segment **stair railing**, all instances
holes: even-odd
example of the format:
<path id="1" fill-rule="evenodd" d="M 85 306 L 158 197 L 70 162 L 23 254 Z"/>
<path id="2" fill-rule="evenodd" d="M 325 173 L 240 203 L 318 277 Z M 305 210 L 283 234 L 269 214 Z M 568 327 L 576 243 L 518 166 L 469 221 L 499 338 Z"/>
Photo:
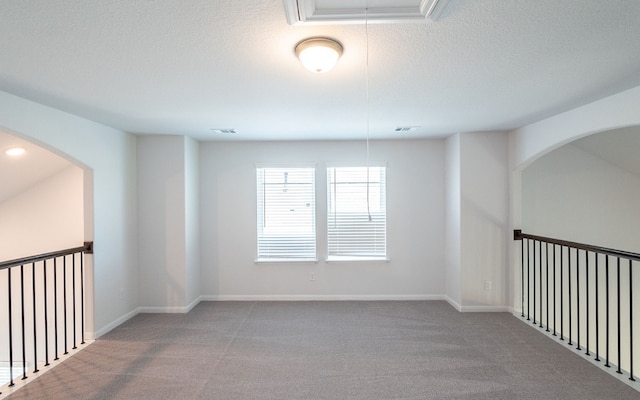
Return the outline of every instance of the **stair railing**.
<path id="1" fill-rule="evenodd" d="M 634 329 L 634 292 L 638 283 L 634 276 L 634 268 L 640 263 L 640 254 L 524 233 L 515 229 L 513 239 L 521 241 L 521 282 L 521 317 L 549 333 L 579 350 L 584 350 L 586 356 L 593 356 L 594 363 L 604 361 L 604 367 L 615 367 L 618 374 L 628 374 L 630 380 L 635 382 L 634 365 L 634 345 L 637 339 Z"/>
<path id="2" fill-rule="evenodd" d="M 8 261 L 0 262 L 0 294 L 7 293 L 0 302 L 7 316 L 0 323 L 0 347 L 4 354 L 0 354 L 0 362 L 5 356 L 9 366 L 10 387 L 14 386 L 14 369 L 21 370 L 22 380 L 28 379 L 28 368 L 32 368 L 33 373 L 39 372 L 39 366 L 49 367 L 52 361 L 58 361 L 61 355 L 69 354 L 69 346 L 76 350 L 79 344 L 85 343 L 84 254 L 93 254 L 93 242 L 85 242 L 83 246 Z"/>

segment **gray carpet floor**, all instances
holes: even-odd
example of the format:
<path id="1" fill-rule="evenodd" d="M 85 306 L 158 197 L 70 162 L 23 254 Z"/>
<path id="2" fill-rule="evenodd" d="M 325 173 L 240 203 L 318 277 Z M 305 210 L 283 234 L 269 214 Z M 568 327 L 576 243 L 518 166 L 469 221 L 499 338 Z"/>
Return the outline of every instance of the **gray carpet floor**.
<path id="1" fill-rule="evenodd" d="M 640 399 L 640 393 L 602 371 L 559 344 L 507 313 L 459 313 L 446 303 L 437 301 L 407 302 L 202 302 L 188 314 L 141 314 L 107 334 L 76 355 L 9 396 L 9 400 L 66 399 L 223 399 L 359 399 L 363 400 L 392 399 L 473 400 L 529 399 L 566 400 Z"/>

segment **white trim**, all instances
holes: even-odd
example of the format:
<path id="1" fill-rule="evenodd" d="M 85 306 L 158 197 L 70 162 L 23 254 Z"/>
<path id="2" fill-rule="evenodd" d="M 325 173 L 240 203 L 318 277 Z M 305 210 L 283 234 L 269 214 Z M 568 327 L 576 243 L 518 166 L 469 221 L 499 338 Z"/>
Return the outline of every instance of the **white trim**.
<path id="1" fill-rule="evenodd" d="M 346 24 L 377 23 L 390 23 L 436 21 L 450 0 L 415 0 L 415 4 L 402 7 L 394 7 L 392 2 L 375 7 L 359 8 L 318 8 L 315 0 L 284 0 L 285 14 L 290 25 Z"/>
<path id="2" fill-rule="evenodd" d="M 509 312 L 510 314 L 510 307 L 506 306 L 486 306 L 482 305 L 484 306 L 461 306 L 460 312 Z"/>
<path id="3" fill-rule="evenodd" d="M 513 313 L 513 307 L 505 306 L 492 306 L 488 305 L 472 306 L 464 306 L 455 301 L 451 298 L 449 296 L 445 296 L 445 300 L 453 307 L 460 312 L 506 312 Z"/>
<path id="4" fill-rule="evenodd" d="M 413 301 L 436 300 L 445 300 L 445 295 L 206 295 L 201 297 L 201 301 Z"/>
<path id="5" fill-rule="evenodd" d="M 270 258 L 264 257 L 262 258 L 258 258 L 254 260 L 254 263 L 259 264 L 264 264 L 285 263 L 297 263 L 318 264 L 318 258 Z"/>
<path id="6" fill-rule="evenodd" d="M 186 306 L 175 306 L 153 307 L 139 307 L 138 309 L 139 313 L 187 313 L 191 311 L 195 306 L 199 304 L 202 299 L 202 296 L 200 296 Z"/>
<path id="7" fill-rule="evenodd" d="M 460 304 L 455 301 L 447 295 L 445 295 L 445 300 L 453 307 L 458 311 L 461 312 L 462 308 Z"/>
<path id="8" fill-rule="evenodd" d="M 86 332 L 87 338 L 92 340 L 100 337 L 123 323 L 139 314 L 139 308 L 137 308 L 111 322 L 104 327 L 97 331 L 93 332 Z"/>

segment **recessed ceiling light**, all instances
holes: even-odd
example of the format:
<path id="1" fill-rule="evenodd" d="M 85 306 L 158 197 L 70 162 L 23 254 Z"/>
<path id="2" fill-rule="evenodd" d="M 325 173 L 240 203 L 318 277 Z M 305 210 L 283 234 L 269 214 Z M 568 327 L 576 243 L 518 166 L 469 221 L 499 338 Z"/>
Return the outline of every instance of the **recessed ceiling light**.
<path id="1" fill-rule="evenodd" d="M 235 129 L 231 128 L 227 128 L 223 129 L 211 129 L 213 132 L 223 134 L 236 134 L 237 132 Z"/>
<path id="2" fill-rule="evenodd" d="M 21 147 L 13 147 L 5 150 L 5 154 L 12 157 L 16 157 L 21 155 L 25 153 L 26 152 L 25 148 Z"/>
<path id="3" fill-rule="evenodd" d="M 418 128 L 420 127 L 416 126 L 402 126 L 404 127 L 399 127 L 395 128 L 395 132 L 409 132 L 417 129 Z"/>

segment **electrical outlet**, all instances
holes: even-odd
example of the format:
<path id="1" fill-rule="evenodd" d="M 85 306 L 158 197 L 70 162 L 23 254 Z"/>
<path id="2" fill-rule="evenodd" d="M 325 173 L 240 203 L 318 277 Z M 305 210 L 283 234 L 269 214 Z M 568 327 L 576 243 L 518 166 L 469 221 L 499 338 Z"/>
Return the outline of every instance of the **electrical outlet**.
<path id="1" fill-rule="evenodd" d="M 492 290 L 492 282 L 488 280 L 485 280 L 484 283 L 484 288 L 487 292 L 488 291 Z"/>
<path id="2" fill-rule="evenodd" d="M 309 280 L 311 281 L 315 281 L 315 274 L 316 273 L 312 272 L 310 274 Z"/>

